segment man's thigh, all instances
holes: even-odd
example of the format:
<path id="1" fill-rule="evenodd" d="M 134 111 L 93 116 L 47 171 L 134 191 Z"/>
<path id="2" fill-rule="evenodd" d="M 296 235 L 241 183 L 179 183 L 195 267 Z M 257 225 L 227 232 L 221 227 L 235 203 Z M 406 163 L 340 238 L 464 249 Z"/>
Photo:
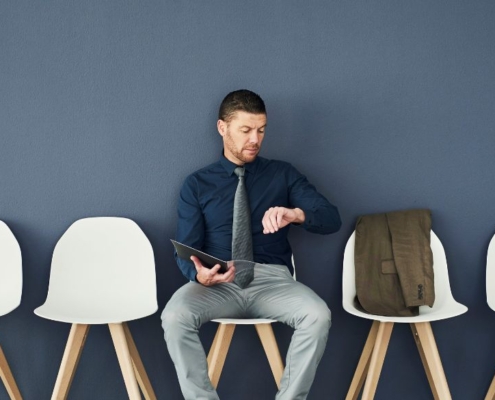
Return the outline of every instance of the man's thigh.
<path id="1" fill-rule="evenodd" d="M 252 284 L 248 288 L 247 301 L 248 299 L 248 313 L 251 318 L 270 318 L 286 324 L 295 327 L 309 314 L 318 315 L 318 314 L 330 317 L 330 312 L 327 305 L 315 292 L 305 285 L 294 280 L 285 266 L 277 265 L 257 265 L 254 279 Z"/>
<path id="2" fill-rule="evenodd" d="M 222 284 L 210 287 L 206 287 L 200 284 L 193 282 L 189 282 L 177 290 L 167 304 L 162 314 L 162 318 L 166 317 L 187 318 L 193 318 L 198 327 L 211 320 L 217 318 L 238 318 L 243 316 L 244 303 L 239 288 L 233 284 Z"/>

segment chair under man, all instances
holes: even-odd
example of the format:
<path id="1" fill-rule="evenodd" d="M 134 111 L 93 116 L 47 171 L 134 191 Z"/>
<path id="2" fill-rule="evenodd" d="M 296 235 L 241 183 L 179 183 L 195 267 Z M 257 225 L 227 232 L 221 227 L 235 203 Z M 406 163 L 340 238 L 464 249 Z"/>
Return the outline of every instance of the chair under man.
<path id="1" fill-rule="evenodd" d="M 59 240 L 55 247 L 52 260 L 48 292 L 46 302 L 35 310 L 36 315 L 48 319 L 72 324 L 69 336 L 52 396 L 52 400 L 66 399 L 90 326 L 96 324 L 108 324 L 129 398 L 133 400 L 141 399 L 139 387 L 147 400 L 156 399 L 155 395 L 126 322 L 148 316 L 156 312 L 157 308 L 154 255 L 150 242 L 135 222 L 129 219 L 113 217 L 83 218 L 72 224 Z"/>
<path id="2" fill-rule="evenodd" d="M 254 325 L 266 354 L 277 387 L 280 388 L 280 383 L 284 369 L 284 365 L 271 324 L 279 321 L 271 319 L 246 319 L 220 318 L 211 321 L 219 324 L 207 358 L 209 377 L 215 389 L 217 388 L 222 371 L 232 339 L 234 331 L 237 325 Z M 293 274 L 293 278 L 296 279 L 296 272 L 294 263 L 294 259 L 292 256 Z"/>
<path id="3" fill-rule="evenodd" d="M 389 317 L 369 314 L 356 308 L 354 301 L 356 295 L 354 258 L 355 238 L 355 233 L 353 233 L 347 243 L 344 255 L 343 278 L 343 308 L 349 313 L 358 317 L 374 320 L 353 378 L 347 395 L 346 400 L 356 400 L 363 388 L 362 400 L 374 399 L 376 389 L 390 339 L 394 323 L 409 323 L 435 400 L 447 400 L 452 399 L 436 344 L 430 322 L 454 317 L 463 314 L 468 308 L 454 300 L 450 287 L 446 257 L 441 241 L 432 230 L 430 243 L 433 255 L 434 267 L 435 302 L 432 308 L 422 305 L 418 316 L 410 317 Z"/>
<path id="4" fill-rule="evenodd" d="M 3 221 L 0 221 L 0 316 L 6 315 L 18 307 L 21 301 L 22 291 L 22 262 L 21 251 L 18 242 L 9 228 Z M 0 345 L 0 376 L 6 388 L 8 394 L 12 400 L 22 400 L 20 392 L 15 381 L 4 353 Z"/>

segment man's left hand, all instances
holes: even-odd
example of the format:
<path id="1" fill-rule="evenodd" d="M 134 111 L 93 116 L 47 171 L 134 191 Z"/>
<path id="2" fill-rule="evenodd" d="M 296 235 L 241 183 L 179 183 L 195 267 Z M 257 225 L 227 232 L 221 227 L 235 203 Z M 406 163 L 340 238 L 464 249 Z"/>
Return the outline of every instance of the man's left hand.
<path id="1" fill-rule="evenodd" d="M 264 234 L 274 233 L 291 223 L 303 223 L 305 219 L 305 215 L 303 210 L 296 208 L 292 209 L 283 207 L 272 207 L 266 211 L 262 220 L 263 230 Z"/>

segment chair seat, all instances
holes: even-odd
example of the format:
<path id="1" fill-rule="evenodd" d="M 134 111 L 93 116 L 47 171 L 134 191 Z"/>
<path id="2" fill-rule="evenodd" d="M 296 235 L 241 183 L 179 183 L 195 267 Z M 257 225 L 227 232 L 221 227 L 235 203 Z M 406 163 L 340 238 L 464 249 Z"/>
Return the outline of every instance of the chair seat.
<path id="1" fill-rule="evenodd" d="M 432 308 L 425 306 L 419 306 L 419 316 L 405 317 L 385 316 L 370 314 L 356 308 L 356 306 L 348 301 L 343 301 L 343 309 L 350 314 L 366 319 L 384 322 L 405 323 L 411 323 L 430 322 L 455 317 L 467 312 L 468 308 L 465 306 L 455 301 L 448 301 L 447 304 L 438 302 L 436 302 Z"/>
<path id="2" fill-rule="evenodd" d="M 143 310 L 142 308 L 126 309 L 119 310 L 111 309 L 106 310 L 101 307 L 81 307 L 81 304 L 77 308 L 60 304 L 51 305 L 46 303 L 34 310 L 35 314 L 43 318 L 65 323 L 78 324 L 90 324 L 88 325 L 101 324 L 120 323 L 126 321 L 130 321 L 146 317 L 155 313 L 158 309 L 156 305 L 152 305 Z"/>
<path id="3" fill-rule="evenodd" d="M 227 324 L 246 325 L 267 324 L 278 322 L 278 321 L 271 319 L 244 319 L 224 318 L 219 318 L 221 319 L 216 319 L 212 320 L 212 322 L 216 322 L 222 324 Z"/>
<path id="4" fill-rule="evenodd" d="M 19 306 L 21 297 L 20 293 L 23 287 L 11 287 L 1 291 L 0 296 L 0 316 L 6 315 L 14 310 Z M 22 286 L 22 282 L 18 286 Z M 7 279 L 4 280 L 7 281 Z"/>

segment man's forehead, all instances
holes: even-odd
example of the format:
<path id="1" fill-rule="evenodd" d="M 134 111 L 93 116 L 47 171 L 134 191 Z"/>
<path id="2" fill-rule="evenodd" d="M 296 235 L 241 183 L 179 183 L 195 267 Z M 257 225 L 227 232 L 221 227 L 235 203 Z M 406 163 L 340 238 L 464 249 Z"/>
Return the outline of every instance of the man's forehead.
<path id="1" fill-rule="evenodd" d="M 232 115 L 230 122 L 235 122 L 236 124 L 243 125 L 253 126 L 258 125 L 265 125 L 267 119 L 266 114 L 256 114 L 243 111 L 235 111 Z"/>

